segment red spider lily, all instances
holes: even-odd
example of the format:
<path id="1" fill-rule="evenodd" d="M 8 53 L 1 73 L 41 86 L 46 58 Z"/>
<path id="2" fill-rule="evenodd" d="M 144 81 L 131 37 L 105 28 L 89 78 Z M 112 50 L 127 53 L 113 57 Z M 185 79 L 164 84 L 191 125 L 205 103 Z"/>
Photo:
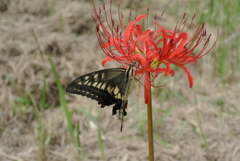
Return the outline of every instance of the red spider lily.
<path id="1" fill-rule="evenodd" d="M 102 62 L 103 67 L 108 62 L 113 60 L 117 61 L 125 67 L 132 62 L 137 61 L 140 65 L 136 67 L 135 75 L 139 75 L 139 79 L 145 74 L 144 83 L 144 87 L 145 103 L 148 103 L 150 99 L 149 91 L 151 86 L 155 87 L 152 83 L 155 78 L 161 73 L 165 73 L 165 76 L 174 75 L 174 71 L 170 68 L 172 64 L 179 66 L 185 71 L 188 77 L 190 88 L 193 86 L 193 78 L 191 73 L 185 65 L 191 63 L 195 63 L 197 59 L 198 59 L 209 53 L 216 43 L 217 39 L 210 49 L 207 49 L 211 35 L 207 37 L 205 28 L 204 30 L 204 24 L 197 27 L 191 36 L 187 32 L 191 26 L 195 15 L 193 16 L 189 25 L 185 28 L 187 20 L 184 15 L 180 24 L 177 23 L 174 31 L 166 30 L 157 20 L 157 14 L 154 18 L 154 29 L 150 30 L 147 23 L 143 26 L 141 22 L 148 22 L 148 15 L 144 15 L 136 16 L 133 21 L 129 20 L 126 28 L 123 27 L 123 15 L 120 11 L 120 1 L 118 5 L 118 24 L 116 25 L 113 19 L 112 11 L 111 7 L 112 1 L 110 1 L 110 9 L 108 13 L 106 10 L 105 5 L 97 10 L 94 5 L 94 15 L 93 17 L 96 23 L 96 32 L 100 45 L 107 57 Z M 195 55 L 193 55 L 194 50 L 202 43 L 202 49 Z M 159 67 L 163 65 L 166 67 Z M 132 15 L 130 11 L 130 17 Z M 101 15 L 103 11 L 103 16 Z"/>

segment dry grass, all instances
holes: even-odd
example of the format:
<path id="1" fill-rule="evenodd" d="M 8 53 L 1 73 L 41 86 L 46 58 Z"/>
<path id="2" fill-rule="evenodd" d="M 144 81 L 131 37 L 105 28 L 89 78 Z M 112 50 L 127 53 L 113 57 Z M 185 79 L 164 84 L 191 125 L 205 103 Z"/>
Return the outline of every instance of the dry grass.
<path id="1" fill-rule="evenodd" d="M 20 161 L 31 160 L 47 160 L 54 161 L 67 160 L 71 161 L 79 160 L 77 148 L 71 142 L 62 110 L 59 106 L 58 92 L 53 74 L 45 54 L 43 61 L 33 35 L 35 33 L 42 51 L 51 57 L 60 77 L 61 82 L 65 88 L 69 82 L 80 75 L 103 68 L 100 63 L 104 55 L 99 46 L 94 32 L 95 26 L 91 16 L 93 8 L 91 3 L 87 1 L 70 1 L 22 0 L 17 2 L 13 1 L 7 3 L 8 10 L 0 14 L 0 78 L 0 160 L 9 161 L 16 160 Z M 159 96 L 153 100 L 154 112 L 154 121 L 156 122 L 166 113 L 162 112 L 175 107 L 171 114 L 163 120 L 162 124 L 155 126 L 155 154 L 156 160 L 168 161 L 186 160 L 193 161 L 224 161 L 240 161 L 240 129 L 239 125 L 240 119 L 239 106 L 240 86 L 237 80 L 227 82 L 223 84 L 220 78 L 214 75 L 214 58 L 208 55 L 197 63 L 196 67 L 192 67 L 195 85 L 193 89 L 188 89 L 187 78 L 184 72 L 179 70 L 174 78 L 169 79 L 169 83 L 159 91 Z M 99 109 L 97 103 L 81 96 L 66 95 L 68 102 L 69 110 L 83 108 L 88 111 L 99 120 L 102 130 L 102 136 L 106 160 L 119 160 L 123 161 L 146 160 L 148 155 L 147 144 L 146 108 L 142 99 L 142 93 L 138 98 L 133 90 L 129 103 L 128 114 L 124 123 L 123 133 L 119 132 L 120 124 L 117 117 L 112 117 L 110 108 Z M 72 118 L 74 123 L 79 123 L 82 155 L 83 160 L 101 160 L 101 153 L 99 149 L 97 127 L 86 115 L 80 112 L 75 112 Z M 46 129 L 46 137 L 41 158 L 39 154 L 39 146 L 37 138 L 37 129 L 38 125 L 34 111 L 34 105 L 38 105 L 39 115 Z M 166 11 L 162 22 L 167 28 L 174 29 L 177 20 L 181 19 L 181 15 L 172 16 Z M 43 86 L 44 70 L 46 71 L 47 97 L 46 103 L 52 107 L 44 111 L 40 105 Z M 152 13 L 161 13 L 168 5 L 167 1 L 160 2 L 152 0 Z M 206 136 L 208 148 L 204 147 L 204 141 L 201 136 L 201 130 L 197 119 L 196 108 L 200 111 L 201 125 Z M 139 13 L 147 3 L 139 0 Z M 122 8 L 131 6 L 130 1 L 124 1 Z M 216 35 L 216 30 L 209 27 L 209 31 Z M 105 67 L 116 67 L 116 64 L 110 64 Z M 186 122 L 186 127 L 176 134 Z M 235 74 L 239 79 L 239 73 Z M 161 138 L 161 142 L 156 138 Z"/>

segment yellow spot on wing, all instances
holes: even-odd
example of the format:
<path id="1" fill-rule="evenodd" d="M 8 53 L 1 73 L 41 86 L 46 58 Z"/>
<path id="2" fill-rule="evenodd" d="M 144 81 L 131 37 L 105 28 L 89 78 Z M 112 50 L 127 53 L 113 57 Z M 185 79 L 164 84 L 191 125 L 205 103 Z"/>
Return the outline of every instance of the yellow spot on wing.
<path id="1" fill-rule="evenodd" d="M 94 87 L 96 87 L 98 84 L 98 82 L 95 82 L 91 85 Z"/>
<path id="2" fill-rule="evenodd" d="M 88 85 L 86 84 L 90 81 L 86 81 L 82 84 L 84 85 Z"/>
<path id="3" fill-rule="evenodd" d="M 116 86 L 114 90 L 114 94 L 117 95 L 119 92 L 119 88 Z"/>
<path id="4" fill-rule="evenodd" d="M 118 95 L 114 98 L 121 99 L 122 98 L 120 93 L 118 93 Z"/>
<path id="5" fill-rule="evenodd" d="M 100 88 L 102 84 L 103 83 L 99 83 L 97 86 L 98 89 L 100 89 Z"/>
<path id="6" fill-rule="evenodd" d="M 110 91 L 111 94 L 113 92 L 115 88 L 113 86 Z"/>
<path id="7" fill-rule="evenodd" d="M 98 74 L 95 74 L 94 77 L 95 80 L 97 80 L 98 76 Z"/>
<path id="8" fill-rule="evenodd" d="M 107 87 L 107 91 L 110 93 L 112 93 L 112 92 L 114 89 L 114 87 L 109 87 L 111 86 Z"/>
<path id="9" fill-rule="evenodd" d="M 104 79 L 105 77 L 105 73 L 102 73 L 101 78 Z"/>
<path id="10" fill-rule="evenodd" d="M 104 90 L 106 86 L 106 83 L 104 83 L 101 88 L 102 89 Z"/>

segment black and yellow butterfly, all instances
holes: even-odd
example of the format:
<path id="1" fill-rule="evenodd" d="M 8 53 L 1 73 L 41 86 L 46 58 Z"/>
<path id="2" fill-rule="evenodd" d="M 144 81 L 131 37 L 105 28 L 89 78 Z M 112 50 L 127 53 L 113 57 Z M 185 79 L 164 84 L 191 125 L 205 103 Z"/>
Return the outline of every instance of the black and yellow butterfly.
<path id="1" fill-rule="evenodd" d="M 121 68 L 113 68 L 96 71 L 79 77 L 72 82 L 70 84 L 67 88 L 66 91 L 70 93 L 81 95 L 93 99 L 97 101 L 101 108 L 103 108 L 107 106 L 115 104 L 113 107 L 112 111 L 112 115 L 114 115 L 118 112 L 116 111 L 119 110 L 119 117 L 121 121 L 121 129 L 120 129 L 122 132 L 123 122 L 123 117 L 128 113 L 124 110 L 126 110 L 128 102 L 128 98 L 130 86 L 131 83 L 134 78 L 134 73 L 133 68 L 135 64 L 135 62 L 134 62 L 130 64 L 129 65 L 127 69 Z"/>

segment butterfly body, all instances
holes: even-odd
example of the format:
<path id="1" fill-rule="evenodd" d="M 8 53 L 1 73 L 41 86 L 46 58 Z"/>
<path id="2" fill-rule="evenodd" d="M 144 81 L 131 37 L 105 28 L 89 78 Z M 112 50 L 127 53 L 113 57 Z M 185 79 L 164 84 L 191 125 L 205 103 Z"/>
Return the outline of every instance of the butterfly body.
<path id="1" fill-rule="evenodd" d="M 134 76 L 133 71 L 133 67 L 135 63 L 131 63 L 133 64 L 129 64 L 129 66 L 127 69 L 121 68 L 113 68 L 96 71 L 79 77 L 72 82 L 70 84 L 67 88 L 66 91 L 70 93 L 81 95 L 93 99 L 97 101 L 101 108 L 104 108 L 105 106 L 109 106 L 114 104 L 112 111 L 112 115 L 115 115 L 119 109 L 120 119 L 123 120 L 123 116 L 127 115 L 127 112 L 125 110 L 127 107 L 130 84 Z"/>

